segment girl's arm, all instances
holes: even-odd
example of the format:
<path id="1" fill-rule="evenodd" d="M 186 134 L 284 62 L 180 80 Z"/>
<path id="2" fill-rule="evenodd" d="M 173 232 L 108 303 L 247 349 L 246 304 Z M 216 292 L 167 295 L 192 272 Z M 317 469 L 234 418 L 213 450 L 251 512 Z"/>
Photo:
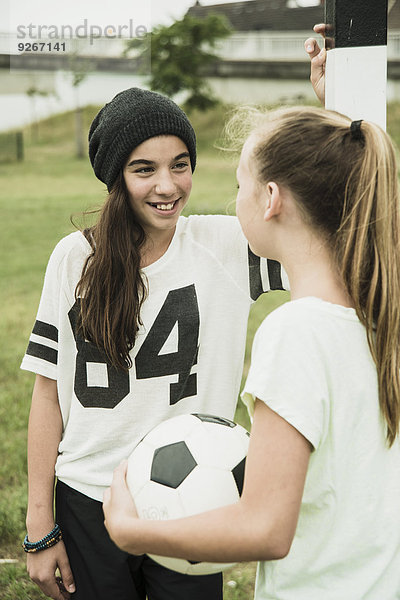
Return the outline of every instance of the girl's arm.
<path id="1" fill-rule="evenodd" d="M 247 460 L 243 493 L 240 500 L 236 504 L 184 519 L 164 521 L 137 520 L 134 508 L 125 480 L 125 465 L 117 468 L 112 486 L 106 493 L 104 505 L 105 523 L 112 539 L 125 551 L 136 554 L 148 553 L 200 561 L 225 562 L 281 559 L 288 553 L 295 533 L 311 448 L 310 444 L 298 431 L 261 401 L 257 400 Z"/>
<path id="2" fill-rule="evenodd" d="M 28 506 L 26 523 L 29 542 L 34 542 L 40 540 L 54 528 L 54 495 L 55 465 L 62 433 L 62 420 L 58 400 L 57 385 L 56 381 L 37 374 L 33 392 L 28 431 Z M 58 566 L 64 587 L 74 592 L 72 575 L 64 544 L 60 542 L 48 549 L 34 553 L 27 554 L 27 569 L 32 580 L 36 582 L 45 594 L 58 600 L 70 597 L 68 593 L 60 591 L 55 573 Z"/>

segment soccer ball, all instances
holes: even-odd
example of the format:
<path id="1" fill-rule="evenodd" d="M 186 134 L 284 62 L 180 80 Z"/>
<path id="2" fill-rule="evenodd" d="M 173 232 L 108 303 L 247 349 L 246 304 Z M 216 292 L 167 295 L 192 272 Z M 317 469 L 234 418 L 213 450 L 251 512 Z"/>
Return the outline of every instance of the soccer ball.
<path id="1" fill-rule="evenodd" d="M 244 428 L 224 418 L 199 414 L 188 414 L 172 418 L 162 423 L 149 432 L 137 446 L 128 460 L 127 483 L 134 500 L 139 517 L 145 519 L 174 519 L 192 515 L 235 503 L 240 497 L 243 486 L 245 463 L 249 441 L 249 434 Z M 233 564 L 197 562 L 150 555 L 153 560 L 168 568 L 181 573 L 197 575 L 217 573 L 232 566 Z"/>

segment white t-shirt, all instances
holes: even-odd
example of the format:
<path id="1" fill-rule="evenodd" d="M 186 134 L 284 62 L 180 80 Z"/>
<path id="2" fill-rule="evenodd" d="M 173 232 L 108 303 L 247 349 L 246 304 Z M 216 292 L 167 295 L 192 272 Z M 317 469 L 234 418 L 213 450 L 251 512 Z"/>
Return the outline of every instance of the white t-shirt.
<path id="1" fill-rule="evenodd" d="M 229 418 L 233 417 L 240 385 L 245 346 L 248 313 L 251 302 L 264 290 L 282 288 L 281 266 L 274 261 L 261 260 L 250 252 L 236 218 L 224 216 L 192 216 L 188 218 L 180 217 L 173 239 L 167 251 L 158 261 L 143 269 L 148 282 L 148 296 L 140 310 L 143 324 L 131 353 L 133 365 L 128 373 L 118 371 L 107 364 L 104 353 L 75 333 L 77 306 L 74 295 L 84 262 L 92 249 L 81 232 L 70 234 L 57 245 L 49 261 L 36 322 L 21 367 L 56 380 L 64 428 L 55 472 L 60 480 L 90 497 L 101 500 L 105 488 L 110 485 L 113 470 L 133 449 L 146 433 L 160 422 L 178 414 L 196 412 L 209 413 Z"/>
<path id="2" fill-rule="evenodd" d="M 295 538 L 288 556 L 280 561 L 261 562 L 258 567 L 255 600 L 394 600 L 400 598 L 400 445 L 397 439 L 389 451 L 385 443 L 385 426 L 379 412 L 377 374 L 367 343 L 366 334 L 353 309 L 331 304 L 316 298 L 302 298 L 282 306 L 269 315 L 261 325 L 255 337 L 250 370 L 243 393 L 244 400 L 252 411 L 255 398 L 259 398 L 303 434 L 313 445 Z"/>

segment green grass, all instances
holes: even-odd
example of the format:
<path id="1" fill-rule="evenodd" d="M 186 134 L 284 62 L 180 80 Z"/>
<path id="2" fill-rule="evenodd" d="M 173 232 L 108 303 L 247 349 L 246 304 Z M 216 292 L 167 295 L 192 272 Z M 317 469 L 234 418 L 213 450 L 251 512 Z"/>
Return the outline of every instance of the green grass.
<path id="1" fill-rule="evenodd" d="M 1 308 L 0 329 L 0 457 L 0 558 L 16 558 L 19 562 L 15 565 L 0 564 L 0 599 L 5 600 L 37 600 L 45 598 L 28 579 L 24 569 L 25 556 L 19 544 L 25 533 L 26 477 L 26 433 L 33 375 L 20 371 L 19 366 L 35 316 L 42 286 L 44 271 L 50 252 L 59 239 L 74 229 L 70 221 L 70 214 L 78 214 L 87 209 L 100 206 L 105 196 L 104 186 L 95 179 L 88 160 L 74 159 L 74 121 L 71 112 L 40 122 L 38 142 L 32 142 L 29 128 L 24 132 L 25 144 L 25 162 L 0 164 L 1 247 L 2 259 L 0 266 L 0 304 Z M 192 118 L 198 135 L 199 154 L 192 195 L 188 211 L 195 213 L 233 213 L 236 188 L 233 163 L 222 156 L 212 145 L 220 136 L 225 116 L 224 108 L 204 114 L 194 114 Z M 255 563 L 237 565 L 225 575 L 225 600 L 249 600 L 253 594 Z M 248 367 L 251 341 L 258 326 L 267 313 L 287 298 L 287 293 L 274 292 L 259 299 L 251 309 L 245 365 L 245 373 Z M 398 143 L 400 136 L 400 104 L 395 104 L 389 110 L 389 129 Z M 97 110 L 97 107 L 87 107 L 83 113 L 86 130 Z M 236 419 L 249 428 L 249 422 L 244 408 L 239 404 Z"/>

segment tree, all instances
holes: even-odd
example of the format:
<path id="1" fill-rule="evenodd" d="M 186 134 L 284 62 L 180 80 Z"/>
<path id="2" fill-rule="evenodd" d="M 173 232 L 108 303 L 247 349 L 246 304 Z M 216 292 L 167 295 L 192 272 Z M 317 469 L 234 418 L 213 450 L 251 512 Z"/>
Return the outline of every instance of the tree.
<path id="1" fill-rule="evenodd" d="M 36 143 L 39 138 L 39 124 L 36 109 L 36 97 L 47 97 L 52 93 L 38 88 L 34 82 L 26 91 L 26 93 L 31 102 L 31 128 L 32 138 Z"/>
<path id="2" fill-rule="evenodd" d="M 85 62 L 80 59 L 78 53 L 77 47 L 70 55 L 69 60 L 69 68 L 71 76 L 71 81 L 75 94 L 75 133 L 76 153 L 76 157 L 80 159 L 84 158 L 86 156 L 84 144 L 84 131 L 82 109 L 79 94 L 79 87 L 81 84 L 88 76 L 91 65 L 88 61 Z"/>
<path id="3" fill-rule="evenodd" d="M 133 49 L 140 50 L 140 54 L 145 62 L 151 61 L 150 88 L 171 97 L 184 90 L 188 95 L 183 107 L 187 110 L 196 109 L 205 110 L 218 102 L 204 78 L 204 69 L 218 58 L 213 52 L 218 41 L 228 36 L 232 32 L 226 20 L 218 15 L 210 15 L 206 18 L 202 19 L 185 15 L 182 20 L 177 21 L 170 26 L 160 26 L 156 28 L 143 39 L 134 39 L 129 41 L 124 54 L 126 55 Z"/>

